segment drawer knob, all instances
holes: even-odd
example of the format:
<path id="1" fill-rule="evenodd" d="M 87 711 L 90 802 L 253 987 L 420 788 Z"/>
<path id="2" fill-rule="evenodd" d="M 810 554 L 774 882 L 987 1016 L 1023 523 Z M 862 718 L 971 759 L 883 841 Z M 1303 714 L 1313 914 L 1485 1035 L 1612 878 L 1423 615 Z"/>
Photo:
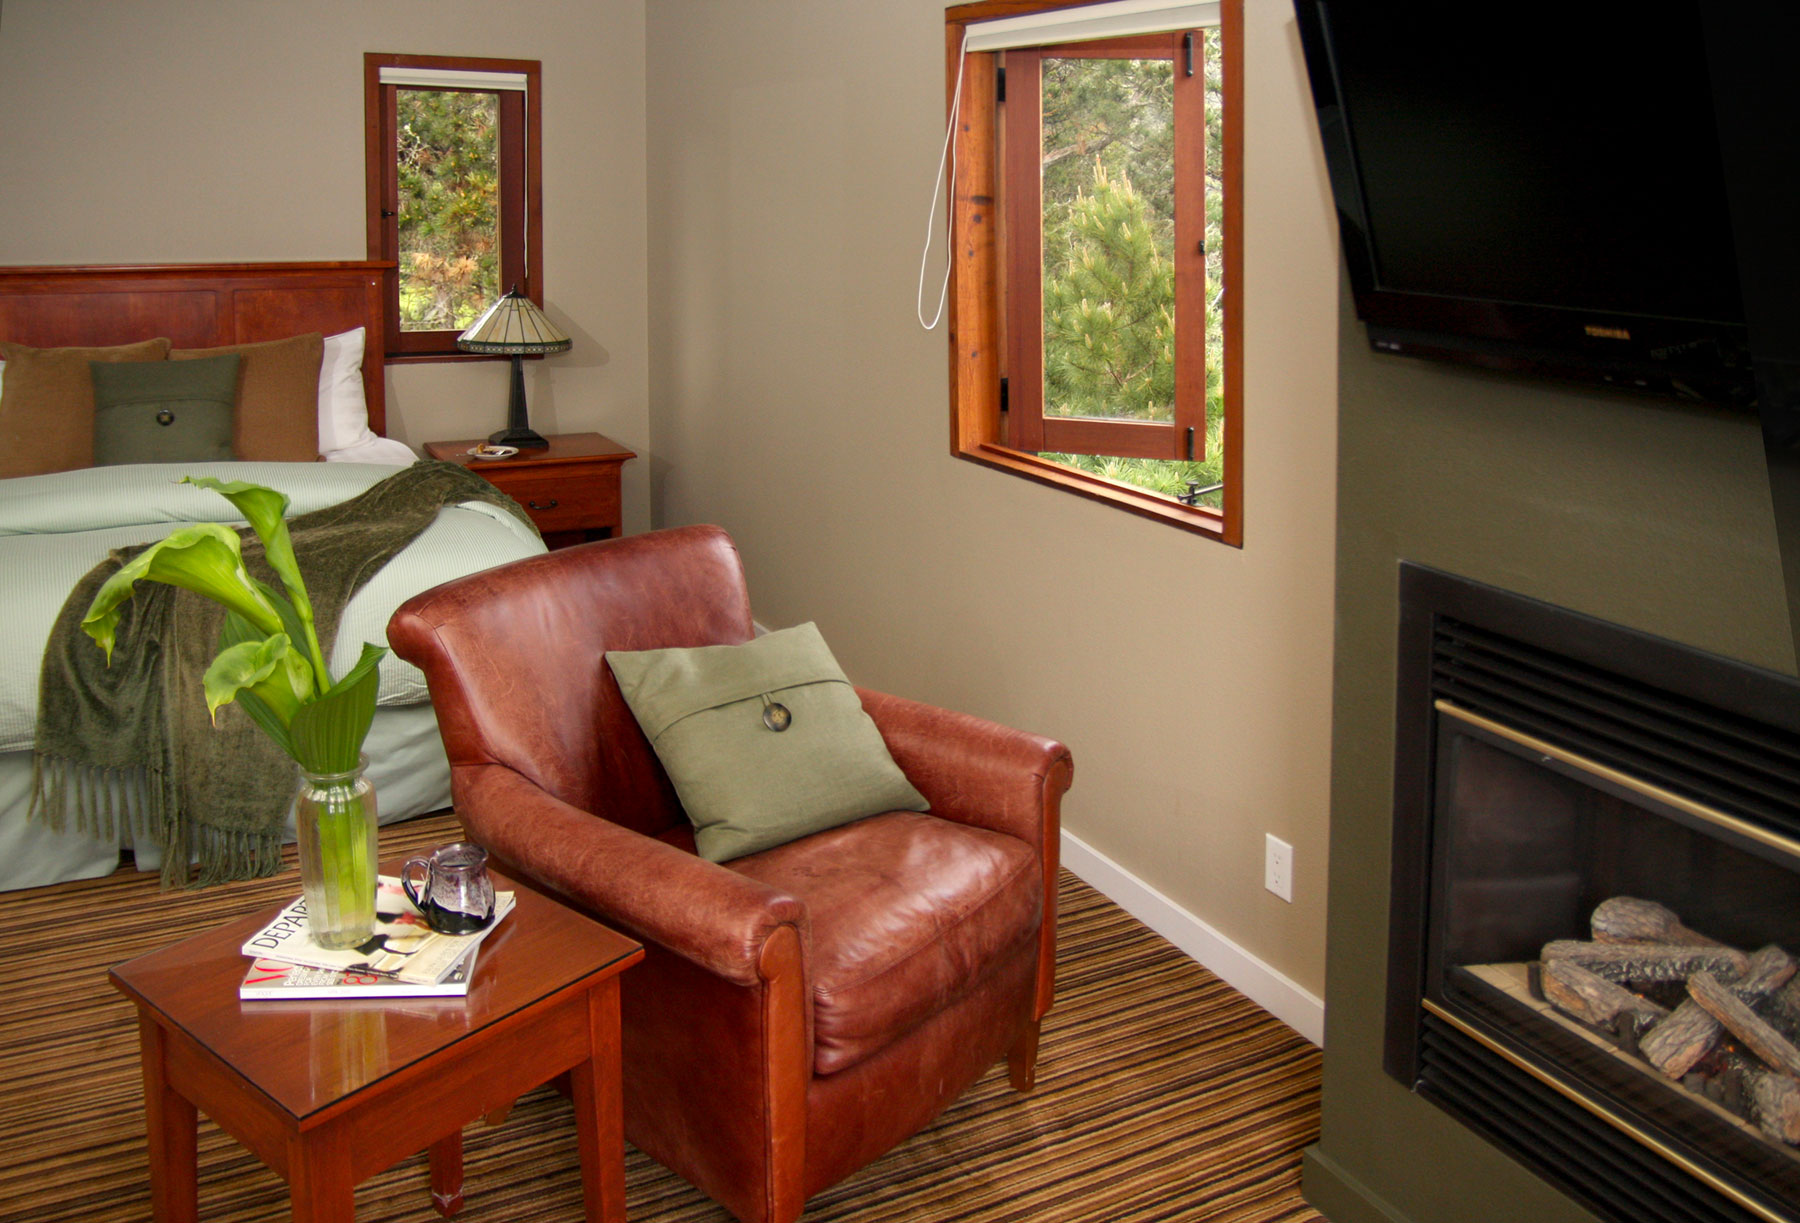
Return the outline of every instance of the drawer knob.
<path id="1" fill-rule="evenodd" d="M 535 511 L 546 511 L 554 509 L 558 507 L 559 503 L 556 498 L 550 498 L 547 503 L 541 504 L 535 500 L 528 501 L 528 508 Z"/>

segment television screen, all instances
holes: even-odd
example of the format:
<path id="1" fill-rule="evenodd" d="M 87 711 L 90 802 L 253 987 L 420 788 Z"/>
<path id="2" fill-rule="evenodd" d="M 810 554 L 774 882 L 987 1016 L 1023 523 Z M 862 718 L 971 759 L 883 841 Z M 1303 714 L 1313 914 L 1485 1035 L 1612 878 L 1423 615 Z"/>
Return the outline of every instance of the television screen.
<path id="1" fill-rule="evenodd" d="M 1625 6 L 1576 3 L 1525 21 L 1488 8 L 1380 4 L 1359 0 L 1295 0 L 1358 306 L 1378 350 L 1454 359 L 1742 404 L 1750 394 L 1736 260 L 1699 5 L 1656 0 Z"/>

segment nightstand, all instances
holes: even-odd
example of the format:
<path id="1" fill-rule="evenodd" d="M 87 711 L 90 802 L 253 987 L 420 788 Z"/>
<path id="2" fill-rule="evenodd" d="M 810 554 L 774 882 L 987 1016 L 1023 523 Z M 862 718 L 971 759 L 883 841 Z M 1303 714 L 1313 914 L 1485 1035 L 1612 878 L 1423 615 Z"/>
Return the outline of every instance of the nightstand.
<path id="1" fill-rule="evenodd" d="M 537 525 L 550 549 L 601 538 L 615 537 L 621 533 L 620 468 L 636 454 L 597 432 L 548 436 L 548 450 L 522 450 L 515 456 L 502 459 L 477 459 L 467 454 L 481 439 L 427 442 L 424 449 L 431 458 L 466 466 L 518 501 Z"/>

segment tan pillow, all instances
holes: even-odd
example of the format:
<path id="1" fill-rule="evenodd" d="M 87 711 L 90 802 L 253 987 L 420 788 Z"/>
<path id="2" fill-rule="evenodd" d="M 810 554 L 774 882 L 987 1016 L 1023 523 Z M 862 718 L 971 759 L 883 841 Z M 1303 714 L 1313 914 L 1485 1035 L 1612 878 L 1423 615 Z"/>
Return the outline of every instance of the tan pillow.
<path id="1" fill-rule="evenodd" d="M 165 337 L 112 347 L 36 348 L 0 340 L 0 360 L 5 361 L 5 377 L 0 382 L 0 479 L 91 467 L 94 459 L 94 394 L 88 363 L 160 361 L 166 359 L 172 342 Z"/>
<path id="2" fill-rule="evenodd" d="M 232 354 L 241 356 L 232 446 L 235 458 L 247 461 L 315 461 L 319 454 L 318 421 L 319 378 L 323 352 L 323 337 L 317 332 L 272 341 L 204 349 L 175 349 L 169 354 L 170 360 L 193 360 Z"/>

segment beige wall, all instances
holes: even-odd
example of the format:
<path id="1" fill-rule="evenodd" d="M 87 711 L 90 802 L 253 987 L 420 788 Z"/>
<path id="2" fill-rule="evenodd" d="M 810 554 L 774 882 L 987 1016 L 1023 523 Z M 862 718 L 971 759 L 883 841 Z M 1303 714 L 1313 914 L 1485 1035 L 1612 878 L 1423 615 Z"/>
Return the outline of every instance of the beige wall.
<path id="1" fill-rule="evenodd" d="M 532 364 L 527 382 L 533 424 L 543 431 L 600 430 L 645 456 L 624 469 L 626 529 L 649 525 L 644 225 L 644 61 L 642 0 L 512 0 L 500 7 L 477 0 L 313 0 L 277 3 L 204 0 L 6 0 L 0 44 L 0 255 L 4 264 L 362 258 L 365 254 L 362 59 L 365 50 L 541 59 L 543 67 L 546 308 L 577 340 L 572 352 Z M 482 435 L 504 424 L 507 378 L 503 364 L 462 362 L 398 367 L 389 375 L 390 432 L 417 447 L 427 440 Z"/>
<path id="2" fill-rule="evenodd" d="M 948 457 L 945 332 L 925 333 L 914 318 L 915 276 L 943 125 L 942 1 L 660 0 L 648 6 L 653 497 L 659 524 L 714 520 L 732 530 L 745 554 L 758 616 L 772 626 L 816 619 L 853 678 L 1063 738 L 1077 760 L 1065 826 L 1236 943 L 1316 994 L 1323 984 L 1334 504 L 1335 251 L 1288 4 L 1248 0 L 1245 547 L 1241 551 Z M 1296 901 L 1287 905 L 1261 888 L 1265 831 L 1296 845 Z"/>

